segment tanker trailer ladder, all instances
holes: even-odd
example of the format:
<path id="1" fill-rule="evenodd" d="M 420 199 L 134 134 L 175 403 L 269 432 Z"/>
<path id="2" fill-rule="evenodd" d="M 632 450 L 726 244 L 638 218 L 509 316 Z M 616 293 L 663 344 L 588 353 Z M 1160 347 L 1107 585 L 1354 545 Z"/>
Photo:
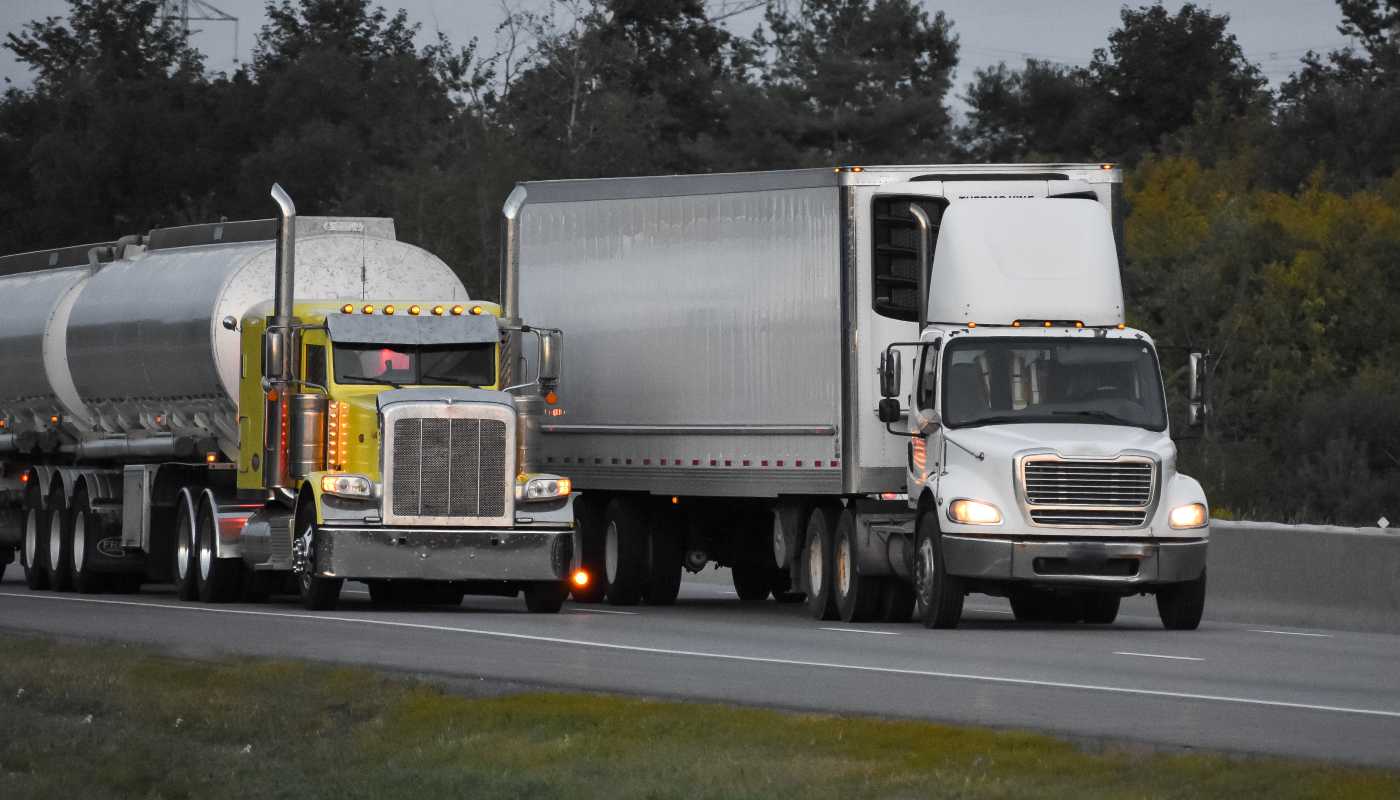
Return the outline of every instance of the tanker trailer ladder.
<path id="1" fill-rule="evenodd" d="M 1176 470 L 1156 349 L 1148 334 L 1125 326 L 1118 240 L 1122 172 L 1112 164 L 1010 164 L 1006 165 L 905 165 L 520 183 L 505 202 L 503 261 L 521 312 L 550 319 L 570 332 L 568 416 L 545 418 L 543 464 L 570 471 L 582 492 L 578 513 L 582 562 L 600 578 L 574 596 L 583 601 L 668 603 L 679 570 L 730 565 L 740 601 L 805 599 L 808 612 L 821 620 L 919 620 L 938 629 L 957 625 L 966 593 L 1009 595 L 1019 618 L 1112 623 L 1123 595 L 1154 593 L 1166 628 L 1194 628 L 1201 614 L 1208 515 L 1201 486 Z M 1208 408 L 1201 383 L 1193 381 L 1193 420 Z M 902 381 L 901 358 L 912 355 L 913 381 Z"/>
<path id="2" fill-rule="evenodd" d="M 0 292 L 20 302 L 0 323 L 0 560 L 17 547 L 31 589 L 67 591 L 136 591 L 143 582 L 171 582 L 182 599 L 221 602 L 291 593 L 312 609 L 335 607 L 344 579 L 366 580 L 376 602 L 460 603 L 465 594 L 523 595 L 530 611 L 557 612 L 572 582 L 588 582 L 577 568 L 571 480 L 539 469 L 534 449 L 540 419 L 557 399 L 561 331 L 502 321 L 502 308 L 472 299 L 440 258 L 396 239 L 392 219 L 298 217 L 291 197 L 274 185 L 279 218 L 160 229 L 107 244 L 0 257 Z M 500 348 L 506 338 L 532 355 L 533 372 L 506 384 Z"/>

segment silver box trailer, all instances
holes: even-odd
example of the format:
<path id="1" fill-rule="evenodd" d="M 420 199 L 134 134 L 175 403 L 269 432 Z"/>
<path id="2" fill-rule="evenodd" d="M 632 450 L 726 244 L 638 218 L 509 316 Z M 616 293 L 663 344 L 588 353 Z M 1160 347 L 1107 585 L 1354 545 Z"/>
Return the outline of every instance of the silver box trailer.
<path id="1" fill-rule="evenodd" d="M 585 561 L 602 574 L 582 599 L 671 601 L 681 565 L 696 571 L 711 561 L 732 567 L 741 599 L 797 599 L 804 589 L 819 615 L 834 613 L 811 589 L 826 569 L 842 582 L 860 560 L 866 574 L 912 577 L 913 517 L 922 489 L 914 477 L 908 402 L 894 431 L 881 418 L 880 357 L 894 343 L 918 344 L 925 322 L 976 328 L 975 310 L 1026 318 L 1108 325 L 1124 319 L 1118 265 L 1120 171 L 1110 164 L 1039 164 L 1031 165 L 914 165 L 521 183 L 507 200 L 504 264 L 508 316 L 520 311 L 568 330 L 567 396 L 543 427 L 544 466 L 570 473 L 581 491 L 579 516 Z M 928 275 L 944 212 L 968 201 L 1053 200 L 1098 208 L 1113 274 L 1046 274 L 1040 284 L 1068 290 L 1043 292 L 1033 282 L 1007 283 L 969 263 L 963 279 Z M 806 543 L 831 540 L 844 515 L 856 529 L 855 554 L 807 553 Z M 978 234 L 988 239 L 1017 236 L 1017 214 L 1042 206 L 1012 204 L 1004 222 Z M 910 603 L 909 593 L 892 578 L 882 595 L 890 618 Z M 978 253 L 977 236 L 959 238 L 961 252 Z M 956 318 L 927 320 L 930 296 L 940 314 Z M 921 242 L 920 217 L 930 228 Z"/>

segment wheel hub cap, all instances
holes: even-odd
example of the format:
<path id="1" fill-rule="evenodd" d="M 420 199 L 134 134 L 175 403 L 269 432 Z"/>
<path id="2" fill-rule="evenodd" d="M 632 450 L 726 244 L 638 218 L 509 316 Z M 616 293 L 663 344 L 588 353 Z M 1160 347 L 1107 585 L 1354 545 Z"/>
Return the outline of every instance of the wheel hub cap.
<path id="1" fill-rule="evenodd" d="M 61 541 L 62 527 L 61 523 L 62 511 L 57 510 L 53 513 L 50 525 L 49 540 L 50 569 L 56 569 L 61 562 Z"/>
<path id="2" fill-rule="evenodd" d="M 25 566 L 32 569 L 35 565 L 34 557 L 37 547 L 38 528 L 39 522 L 38 518 L 39 512 L 35 509 L 30 509 L 26 521 L 24 550 L 23 554 Z"/>
<path id="3" fill-rule="evenodd" d="M 73 568 L 75 572 L 81 572 L 84 566 L 85 552 L 85 515 L 80 513 L 74 516 L 72 550 L 73 556 Z"/>
<path id="4" fill-rule="evenodd" d="M 815 593 L 820 593 L 823 586 L 823 565 L 821 555 L 820 537 L 813 536 L 808 545 L 808 571 L 811 590 Z"/>
<path id="5" fill-rule="evenodd" d="M 610 522 L 607 529 L 605 540 L 605 573 L 609 584 L 615 583 L 618 569 L 619 547 L 619 536 L 616 522 Z"/>

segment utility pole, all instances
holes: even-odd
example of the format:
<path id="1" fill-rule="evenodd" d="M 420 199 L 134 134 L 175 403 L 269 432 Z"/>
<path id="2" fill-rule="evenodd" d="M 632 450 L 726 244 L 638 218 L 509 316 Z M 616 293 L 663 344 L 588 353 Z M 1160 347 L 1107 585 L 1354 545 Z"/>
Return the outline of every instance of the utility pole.
<path id="1" fill-rule="evenodd" d="M 162 0 L 160 19 L 172 22 L 178 26 L 187 42 L 191 33 L 199 33 L 201 30 L 191 30 L 190 22 L 220 22 L 233 24 L 233 63 L 238 65 L 239 19 L 216 7 L 206 0 Z"/>

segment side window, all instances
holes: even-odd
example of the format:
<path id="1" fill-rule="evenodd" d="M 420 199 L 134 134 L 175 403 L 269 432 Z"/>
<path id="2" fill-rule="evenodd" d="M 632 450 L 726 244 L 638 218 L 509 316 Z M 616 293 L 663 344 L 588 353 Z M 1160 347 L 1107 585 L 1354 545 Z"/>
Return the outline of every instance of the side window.
<path id="1" fill-rule="evenodd" d="M 916 404 L 919 409 L 930 409 L 934 407 L 936 396 L 936 374 L 941 342 L 937 341 L 924 348 L 922 357 L 916 394 Z"/>
<path id="2" fill-rule="evenodd" d="M 327 385 L 326 347 L 322 345 L 307 345 L 305 349 L 304 368 L 304 380 L 309 383 L 316 384 L 323 387 Z"/>
<path id="3" fill-rule="evenodd" d="M 872 207 L 872 287 L 873 309 L 883 316 L 906 321 L 917 321 L 919 309 L 918 286 L 918 261 L 919 231 L 918 224 L 909 208 L 911 202 L 917 202 L 929 217 L 933 227 L 932 236 L 936 246 L 938 227 L 947 202 L 939 197 L 875 197 Z"/>

